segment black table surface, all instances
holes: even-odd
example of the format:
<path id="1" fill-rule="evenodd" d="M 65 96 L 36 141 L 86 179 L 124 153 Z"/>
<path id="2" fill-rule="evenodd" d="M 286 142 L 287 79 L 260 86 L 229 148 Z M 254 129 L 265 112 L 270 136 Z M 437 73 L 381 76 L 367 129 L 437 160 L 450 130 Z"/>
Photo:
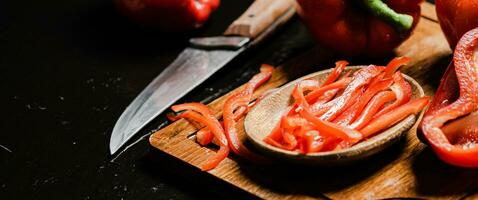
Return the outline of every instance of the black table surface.
<path id="1" fill-rule="evenodd" d="M 179 34 L 170 34 L 143 28 L 136 25 L 117 13 L 111 0 L 29 1 L 7 1 L 0 2 L 0 100 L 2 107 L 0 121 L 0 199 L 187 199 L 227 197 L 250 198 L 247 193 L 226 184 L 151 147 L 146 139 L 151 132 L 165 125 L 167 120 L 162 115 L 144 129 L 128 144 L 133 144 L 119 155 L 111 156 L 109 152 L 109 138 L 115 122 L 125 108 L 143 88 L 173 60 L 187 44 L 190 37 L 218 35 L 251 4 L 252 0 L 223 1 L 219 10 L 213 14 L 210 21 L 200 30 Z M 180 101 L 196 101 L 209 102 L 245 82 L 257 71 L 260 64 L 265 63 L 276 65 L 314 45 L 301 23 L 295 16 L 279 33 L 251 52 L 236 59 Z"/>

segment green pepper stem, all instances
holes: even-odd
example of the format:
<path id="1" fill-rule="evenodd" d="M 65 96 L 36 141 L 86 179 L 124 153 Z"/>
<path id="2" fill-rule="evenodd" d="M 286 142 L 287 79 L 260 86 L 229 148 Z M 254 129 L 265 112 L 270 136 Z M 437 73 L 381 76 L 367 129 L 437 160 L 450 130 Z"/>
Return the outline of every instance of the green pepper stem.
<path id="1" fill-rule="evenodd" d="M 362 0 L 363 4 L 371 11 L 373 15 L 383 20 L 387 23 L 392 26 L 401 34 L 406 33 L 412 27 L 413 21 L 413 17 L 409 15 L 405 14 L 400 14 L 396 12 L 385 4 L 382 0 Z"/>

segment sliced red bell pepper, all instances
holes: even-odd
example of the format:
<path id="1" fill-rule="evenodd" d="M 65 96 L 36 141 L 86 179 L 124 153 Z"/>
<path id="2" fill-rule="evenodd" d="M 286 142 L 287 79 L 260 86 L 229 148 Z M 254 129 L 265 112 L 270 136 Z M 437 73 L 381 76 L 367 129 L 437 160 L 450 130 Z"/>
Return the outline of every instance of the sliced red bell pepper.
<path id="1" fill-rule="evenodd" d="M 351 79 L 351 78 L 346 77 L 348 78 L 340 79 L 340 80 L 326 85 L 316 89 L 307 94 L 305 97 L 307 101 L 307 102 L 311 102 L 323 95 L 328 91 L 334 90 L 337 89 L 342 89 L 344 88 L 350 83 Z"/>
<path id="2" fill-rule="evenodd" d="M 195 111 L 206 117 L 209 117 L 211 114 L 211 112 L 207 106 L 201 103 L 191 102 L 193 103 L 186 103 L 182 104 L 174 105 L 171 107 L 173 111 L 178 112 L 182 111 L 189 110 Z"/>
<path id="3" fill-rule="evenodd" d="M 326 80 L 326 81 L 323 82 L 322 85 L 323 86 L 330 84 L 337 80 L 337 79 L 344 70 L 345 68 L 349 63 L 346 61 L 338 61 L 334 64 L 336 64 L 335 68 L 330 72 Z"/>
<path id="4" fill-rule="evenodd" d="M 196 139 L 200 145 L 201 144 L 203 146 L 207 145 L 213 141 L 214 136 L 210 130 L 206 127 L 205 127 L 196 132 Z"/>
<path id="5" fill-rule="evenodd" d="M 296 109 L 302 118 L 303 117 L 308 121 L 313 124 L 316 129 L 321 133 L 327 135 L 338 137 L 344 140 L 350 141 L 353 143 L 361 139 L 360 133 L 350 129 L 328 122 L 320 120 L 312 114 L 310 110 L 309 105 L 304 96 L 304 90 L 313 88 L 318 86 L 318 81 L 309 80 L 305 80 L 298 83 L 294 89 L 291 95 L 295 98 L 295 103 L 299 109 Z"/>
<path id="6" fill-rule="evenodd" d="M 238 135 L 236 127 L 236 120 L 240 117 L 247 112 L 247 109 L 252 99 L 252 94 L 259 86 L 263 84 L 271 78 L 272 72 L 275 69 L 269 65 L 263 64 L 260 69 L 260 73 L 255 75 L 246 85 L 244 89 L 228 98 L 225 103 L 223 109 L 223 115 L 224 127 L 229 146 L 233 152 L 247 159 L 255 161 L 263 161 L 264 158 L 254 153 L 244 146 Z M 238 114 L 233 113 L 237 110 L 240 110 Z"/>
<path id="7" fill-rule="evenodd" d="M 262 160 L 258 155 L 252 152 L 247 148 L 243 145 L 243 141 L 241 141 L 237 132 L 236 125 L 236 119 L 234 114 L 234 110 L 241 107 L 245 107 L 249 104 L 250 98 L 246 96 L 242 96 L 240 95 L 236 96 L 234 95 L 227 100 L 224 106 L 223 115 L 224 126 L 226 135 L 230 149 L 235 153 L 246 159 L 255 161 Z"/>
<path id="8" fill-rule="evenodd" d="M 374 116 L 378 111 L 384 104 L 394 100 L 395 99 L 395 95 L 393 92 L 389 91 L 384 91 L 379 93 L 373 97 L 359 116 L 349 127 L 350 128 L 357 130 L 359 130 L 372 120 Z"/>
<path id="9" fill-rule="evenodd" d="M 441 98 L 454 95 L 441 94 L 437 94 L 438 99 L 434 99 L 433 106 L 441 107 L 437 109 L 433 107 L 426 114 L 422 123 L 421 130 L 435 152 L 443 161 L 453 165 L 465 167 L 478 167 L 478 145 L 475 140 L 477 132 L 472 129 L 466 134 L 467 126 L 466 119 L 473 118 L 470 114 L 478 110 L 478 64 L 477 66 L 478 27 L 467 32 L 460 40 L 457 45 L 454 53 L 453 62 L 454 70 L 447 70 L 448 73 L 455 71 L 456 76 L 459 87 L 459 97 L 452 103 L 435 103 L 436 100 L 453 101 L 449 99 L 442 100 Z M 444 133 L 441 128 L 448 122 L 461 117 L 465 117 L 451 123 L 460 123 L 461 129 L 461 137 L 456 133 L 449 137 L 455 138 L 460 137 L 468 141 L 466 145 L 452 143 L 448 137 Z M 452 75 L 446 73 L 437 92 L 442 92 L 446 86 L 442 84 L 453 80 Z M 466 135 L 472 133 L 471 137 Z"/>
<path id="10" fill-rule="evenodd" d="M 324 140 L 323 136 L 320 135 L 318 131 L 313 130 L 309 130 L 305 132 L 303 138 L 304 138 L 303 143 L 304 149 L 304 153 L 312 153 L 321 151 L 325 144 L 325 140 Z"/>
<path id="11" fill-rule="evenodd" d="M 203 171 L 207 171 L 213 169 L 223 160 L 227 157 L 229 153 L 229 149 L 227 140 L 224 134 L 224 132 L 218 120 L 211 115 L 207 116 L 202 115 L 195 111 L 191 112 L 184 112 L 179 115 L 183 118 L 187 118 L 198 122 L 208 127 L 208 128 L 220 142 L 220 148 L 215 155 L 209 158 L 206 162 L 201 168 Z M 182 110 L 177 107 L 182 107 L 181 105 L 177 105 L 176 109 L 172 109 L 176 112 L 182 111 Z M 196 110 L 202 110 L 199 106 Z M 188 105 L 184 107 L 192 107 Z"/>
<path id="12" fill-rule="evenodd" d="M 398 58 L 389 63 L 388 68 L 380 66 L 369 66 L 355 72 L 351 78 L 344 76 L 338 81 L 320 85 L 316 80 L 306 80 L 298 82 L 293 89 L 292 96 L 295 101 L 286 114 L 282 117 L 280 122 L 264 140 L 268 144 L 287 150 L 299 152 L 304 154 L 323 151 L 338 150 L 351 147 L 361 140 L 395 124 L 411 114 L 415 114 L 428 104 L 428 98 L 416 99 L 410 102 L 411 92 L 411 87 L 403 78 L 401 72 L 394 72 L 409 59 L 403 58 Z M 374 118 L 376 113 L 386 104 L 396 99 L 396 93 L 401 97 L 398 105 L 380 117 Z M 325 103 L 321 102 L 327 92 L 338 90 L 344 88 L 342 92 L 336 98 Z M 332 110 L 333 114 L 329 119 L 322 119 Z M 391 86 L 395 87 L 394 91 L 389 91 Z"/>
<path id="13" fill-rule="evenodd" d="M 309 110 L 310 109 L 303 109 L 300 111 L 300 115 L 306 119 L 311 123 L 312 123 L 317 130 L 322 134 L 326 136 L 330 136 L 337 137 L 343 140 L 349 141 L 350 143 L 354 144 L 361 140 L 362 139 L 362 135 L 358 132 L 352 129 L 347 128 L 333 123 L 321 120 L 313 115 Z"/>
<path id="14" fill-rule="evenodd" d="M 357 112 L 358 107 L 360 106 L 359 101 L 364 98 L 364 94 L 363 90 L 358 90 L 353 96 L 346 106 L 344 106 L 348 108 L 332 121 L 335 123 L 347 127 L 353 120 L 354 119 Z"/>
<path id="15" fill-rule="evenodd" d="M 412 95 L 412 89 L 409 83 L 405 80 L 404 79 L 401 73 L 402 72 L 396 72 L 393 76 L 394 84 L 391 88 L 394 93 L 395 93 L 396 97 L 396 101 L 389 105 L 385 107 L 376 114 L 375 117 L 378 117 L 404 104 L 410 100 Z"/>
<path id="16" fill-rule="evenodd" d="M 314 80 L 303 80 L 296 84 L 296 85 L 293 90 L 292 95 L 292 96 L 295 100 L 295 104 L 298 106 L 297 109 L 302 109 L 305 107 L 307 107 L 308 109 L 309 105 L 308 102 L 304 95 L 304 93 L 305 91 L 318 89 L 320 88 L 319 84 L 320 85 L 318 81 Z"/>
<path id="17" fill-rule="evenodd" d="M 378 118 L 373 119 L 368 125 L 363 128 L 359 130 L 362 134 L 364 138 L 368 138 L 381 131 L 392 126 L 403 119 L 412 114 L 416 114 L 422 110 L 429 102 L 429 97 L 424 97 L 412 100 L 405 104 L 386 113 Z"/>
<path id="18" fill-rule="evenodd" d="M 391 78 L 400 67 L 406 65 L 411 59 L 407 57 L 397 57 L 395 58 L 387 64 L 385 71 L 384 78 Z"/>
<path id="19" fill-rule="evenodd" d="M 352 121 L 356 119 L 362 112 L 365 107 L 374 96 L 378 93 L 389 88 L 393 82 L 393 80 L 391 79 L 387 79 L 385 80 L 377 81 L 374 83 L 372 82 L 365 92 L 361 97 L 357 105 L 357 107 L 355 111 L 354 116 L 352 119 Z"/>
<path id="20" fill-rule="evenodd" d="M 317 107 L 322 105 L 328 102 L 334 98 L 339 91 L 343 90 L 343 88 L 339 89 L 333 89 L 329 91 L 326 91 L 322 96 L 318 97 L 316 102 L 313 104 L 312 105 L 313 107 Z M 338 80 L 340 80 L 344 79 L 349 78 L 349 77 L 351 73 L 350 71 L 343 76 Z"/>
<path id="21" fill-rule="evenodd" d="M 369 83 L 374 77 L 378 75 L 382 72 L 383 68 L 376 66 L 371 65 L 362 69 L 361 69 L 355 73 L 350 84 L 346 88 L 341 96 L 337 97 L 337 102 L 321 116 L 322 121 L 323 120 L 331 121 L 343 111 L 346 109 L 346 105 L 351 99 L 353 93 L 360 89 L 365 85 Z"/>
<path id="22" fill-rule="evenodd" d="M 336 105 L 342 103 L 343 99 L 338 97 L 324 104 L 315 103 L 311 106 L 310 107 L 313 114 L 320 117 L 320 119 L 325 120 L 323 117 L 324 113 L 325 113 L 331 109 Z M 356 99 L 357 100 L 363 93 L 363 87 L 362 87 L 358 89 L 352 92 L 352 93 L 348 99 L 350 99 L 350 101 L 345 102 L 343 107 L 346 109 L 350 106 L 354 104 Z M 344 111 L 341 111 L 337 114 L 339 115 Z M 341 96 L 340 94 L 339 97 Z"/>
<path id="23" fill-rule="evenodd" d="M 351 106 L 350 106 L 336 118 L 332 122 L 342 126 L 348 126 L 352 121 L 353 123 L 353 119 L 357 110 L 358 105 L 360 105 L 357 103 L 355 103 Z M 362 96 L 361 98 L 363 98 Z"/>

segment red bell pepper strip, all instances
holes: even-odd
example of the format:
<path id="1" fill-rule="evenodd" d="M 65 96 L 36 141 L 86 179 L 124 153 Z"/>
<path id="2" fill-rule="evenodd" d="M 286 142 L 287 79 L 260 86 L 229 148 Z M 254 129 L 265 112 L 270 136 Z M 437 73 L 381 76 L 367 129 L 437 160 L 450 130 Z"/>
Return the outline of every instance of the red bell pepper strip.
<path id="1" fill-rule="evenodd" d="M 464 145 L 451 143 L 449 138 L 444 133 L 441 129 L 447 122 L 467 115 L 474 112 L 478 109 L 478 67 L 477 63 L 478 27 L 469 31 L 461 38 L 456 47 L 453 59 L 453 64 L 459 86 L 459 98 L 451 104 L 444 106 L 440 103 L 433 103 L 434 106 L 439 105 L 440 109 L 432 108 L 426 114 L 422 123 L 421 129 L 425 137 L 429 142 L 436 154 L 444 161 L 453 165 L 465 167 L 478 167 L 478 146 L 473 138 L 476 137 L 476 132 L 472 131 L 473 137 L 465 136 L 461 138 L 468 139 L 472 139 L 468 145 Z M 449 78 L 450 74 L 446 74 L 438 90 L 441 91 L 446 87 L 442 84 L 453 79 Z M 459 119 L 454 122 L 463 124 L 462 130 L 466 130 L 466 120 Z M 449 95 L 440 95 L 437 96 L 441 98 Z M 453 70 L 447 70 L 447 72 L 453 72 Z M 457 138 L 456 134 L 454 134 L 453 138 Z"/>
<path id="2" fill-rule="evenodd" d="M 350 83 L 351 79 L 351 78 L 346 77 L 348 78 L 340 79 L 340 80 L 326 85 L 316 89 L 307 94 L 305 97 L 307 101 L 307 102 L 311 102 L 323 95 L 328 91 L 334 90 L 337 89 L 342 89 L 344 88 Z"/>
<path id="3" fill-rule="evenodd" d="M 338 97 L 324 104 L 319 103 L 317 102 L 310 106 L 311 110 L 311 111 L 314 115 L 318 116 L 322 119 L 323 119 L 322 116 L 334 106 L 344 100 Z M 349 102 L 348 100 L 343 107 L 346 108 L 347 108 L 353 104 L 356 102 L 354 101 L 359 99 L 358 98 L 362 95 L 363 91 L 363 89 L 362 87 L 352 92 Z M 339 113 L 339 114 L 340 115 L 342 112 Z M 341 96 L 340 94 L 339 97 Z"/>
<path id="4" fill-rule="evenodd" d="M 355 103 L 351 106 L 350 106 L 336 118 L 332 121 L 332 122 L 342 126 L 347 126 L 352 122 L 356 112 L 357 108 L 359 104 L 357 103 Z M 360 98 L 362 98 L 361 96 Z"/>
<path id="5" fill-rule="evenodd" d="M 339 91 L 343 89 L 343 88 L 339 89 L 334 89 L 326 92 L 321 96 L 317 99 L 317 100 L 312 106 L 316 107 L 324 104 L 328 102 L 334 98 Z M 339 79 L 340 80 L 345 79 L 350 77 L 351 72 L 347 72 L 346 74 Z"/>
<path id="6" fill-rule="evenodd" d="M 225 103 L 223 109 L 223 115 L 224 127 L 229 146 L 233 152 L 247 159 L 255 161 L 260 161 L 264 160 L 262 157 L 252 152 L 244 146 L 237 133 L 236 127 L 236 123 L 237 117 L 241 117 L 243 115 L 234 115 L 234 111 L 243 108 L 247 108 L 252 99 L 252 95 L 254 91 L 261 85 L 270 79 L 272 72 L 274 69 L 272 66 L 263 64 L 260 69 L 260 73 L 255 75 L 246 85 L 244 89 L 228 98 Z M 241 112 L 246 113 L 247 111 Z"/>
<path id="7" fill-rule="evenodd" d="M 378 118 L 373 119 L 368 125 L 363 128 L 359 130 L 362 134 L 364 138 L 368 138 L 381 131 L 392 126 L 403 119 L 412 114 L 416 114 L 422 110 L 429 102 L 429 97 L 424 97 L 416 99 L 410 101 L 404 105 L 394 109 L 391 111 L 386 113 Z"/>
<path id="8" fill-rule="evenodd" d="M 407 81 L 405 81 L 401 73 L 400 72 L 396 72 L 393 76 L 394 84 L 391 88 L 394 93 L 395 93 L 396 97 L 396 101 L 391 104 L 390 104 L 378 112 L 374 117 L 378 117 L 398 107 L 399 106 L 404 104 L 410 100 L 412 95 L 412 89 L 410 85 Z"/>
<path id="9" fill-rule="evenodd" d="M 196 103 L 192 102 L 194 103 L 186 103 L 182 104 L 174 105 L 171 107 L 173 111 L 178 112 L 186 110 L 190 110 L 195 111 L 206 117 L 213 116 L 210 114 L 212 114 L 208 107 L 205 105 L 201 103 Z"/>
<path id="10" fill-rule="evenodd" d="M 322 85 L 323 86 L 333 83 L 340 75 L 344 70 L 345 68 L 349 63 L 346 61 L 338 61 L 334 64 L 336 64 L 335 68 L 330 72 L 326 80 Z"/>
<path id="11" fill-rule="evenodd" d="M 351 100 L 352 94 L 358 90 L 363 86 L 369 83 L 374 77 L 378 75 L 382 72 L 383 68 L 372 65 L 359 70 L 355 73 L 350 84 L 346 88 L 341 96 L 337 97 L 337 102 L 326 112 L 320 117 L 323 120 L 331 121 L 343 111 L 347 108 L 346 105 Z"/>
<path id="12" fill-rule="evenodd" d="M 229 146 L 232 151 L 236 154 L 242 157 L 250 160 L 257 161 L 262 160 L 259 156 L 250 151 L 249 149 L 244 146 L 242 141 L 241 141 L 237 132 L 236 125 L 236 120 L 233 112 L 236 109 L 248 105 L 250 98 L 246 96 L 237 95 L 233 95 L 227 100 L 224 106 L 223 115 L 224 127 Z"/>
<path id="13" fill-rule="evenodd" d="M 199 144 L 203 146 L 205 146 L 209 144 L 213 140 L 214 136 L 210 130 L 206 127 L 205 127 L 196 132 L 196 139 Z"/>
<path id="14" fill-rule="evenodd" d="M 360 100 L 364 98 L 364 94 L 363 90 L 359 90 L 355 93 L 354 93 L 350 101 L 349 101 L 345 107 L 347 107 L 347 109 L 335 118 L 332 122 L 347 127 L 355 118 L 356 113 L 359 106 Z"/>
<path id="15" fill-rule="evenodd" d="M 372 81 L 372 82 L 361 97 L 359 101 L 355 110 L 353 118 L 351 119 L 352 121 L 356 119 L 362 112 L 365 107 L 374 96 L 378 93 L 384 90 L 386 90 L 392 85 L 393 81 L 392 79 L 385 79 L 387 80 L 376 81 Z"/>
<path id="16" fill-rule="evenodd" d="M 318 81 L 314 80 L 303 80 L 296 84 L 296 85 L 293 90 L 292 95 L 292 96 L 295 100 L 295 105 L 297 105 L 297 107 L 295 111 L 297 111 L 306 107 L 308 108 L 309 106 L 308 102 L 304 94 L 305 91 L 318 89 L 320 88 L 319 84 L 320 85 Z"/>
<path id="17" fill-rule="evenodd" d="M 183 118 L 187 118 L 198 122 L 208 127 L 208 128 L 220 142 L 220 148 L 215 155 L 209 158 L 206 162 L 201 168 L 203 171 L 207 171 L 213 169 L 223 160 L 227 157 L 229 153 L 229 149 L 226 137 L 225 138 L 224 132 L 218 120 L 211 115 L 207 115 L 205 116 L 200 114 L 195 110 L 202 110 L 201 108 L 197 108 L 192 112 L 184 112 L 179 115 Z M 180 105 L 176 107 L 178 109 L 172 109 L 176 112 L 183 111 L 177 107 L 181 107 Z M 184 107 L 190 107 L 189 105 Z"/>
<path id="18" fill-rule="evenodd" d="M 228 100 L 232 98 L 243 98 L 240 96 L 246 96 L 250 101 L 252 98 L 252 94 L 259 86 L 263 84 L 268 80 L 269 80 L 271 76 L 274 69 L 271 65 L 262 64 L 260 69 L 260 73 L 255 75 L 245 86 L 244 89 L 230 97 Z M 245 102 L 233 110 L 234 120 L 237 120 L 243 117 L 254 104 L 248 104 L 247 102 L 248 106 L 244 105 L 246 104 Z M 207 127 L 200 131 L 201 136 L 197 138 L 201 140 L 200 144 L 206 145 L 212 140 L 207 140 L 207 138 L 213 137 L 211 132 L 207 130 Z M 174 119 L 172 116 L 167 118 Z M 262 96 L 258 98 L 263 98 Z M 228 142 L 231 143 L 231 141 Z M 227 129 L 226 132 L 227 134 Z"/>
<path id="19" fill-rule="evenodd" d="M 303 144 L 304 148 L 304 152 L 302 153 L 311 153 L 318 152 L 322 150 L 325 144 L 325 140 L 323 136 L 320 135 L 318 131 L 313 130 L 309 130 L 305 132 L 303 138 L 304 136 Z"/>
<path id="20" fill-rule="evenodd" d="M 393 92 L 389 91 L 384 91 L 379 93 L 375 96 L 372 99 L 361 113 L 359 117 L 348 127 L 357 130 L 359 130 L 365 126 L 366 124 L 372 120 L 374 116 L 385 103 L 392 101 L 395 99 L 395 95 Z"/>
<path id="21" fill-rule="evenodd" d="M 295 100 L 295 104 L 298 105 L 298 109 L 294 110 L 299 113 L 301 117 L 303 117 L 311 123 L 312 123 L 317 130 L 321 133 L 325 135 L 333 136 L 338 137 L 344 140 L 350 141 L 353 143 L 361 139 L 361 135 L 357 132 L 353 130 L 328 122 L 320 120 L 312 114 L 310 110 L 309 105 L 304 96 L 304 90 L 313 88 L 318 86 L 318 82 L 311 80 L 305 80 L 298 83 L 293 90 L 292 95 Z"/>
<path id="22" fill-rule="evenodd" d="M 330 136 L 337 137 L 343 140 L 345 140 L 351 143 L 351 144 L 355 144 L 356 143 L 362 139 L 362 135 L 358 132 L 352 129 L 347 128 L 333 123 L 321 120 L 313 115 L 307 108 L 300 111 L 300 115 L 306 119 L 311 123 L 312 123 L 317 130 L 322 134 L 326 136 Z"/>
<path id="23" fill-rule="evenodd" d="M 407 64 L 410 60 L 410 58 L 406 57 L 397 57 L 395 58 L 387 64 L 385 71 L 384 79 L 385 78 L 391 78 L 400 67 Z"/>
<path id="24" fill-rule="evenodd" d="M 173 113 L 167 113 L 166 116 L 168 120 L 173 121 L 173 122 L 179 120 L 180 119 L 182 119 Z"/>

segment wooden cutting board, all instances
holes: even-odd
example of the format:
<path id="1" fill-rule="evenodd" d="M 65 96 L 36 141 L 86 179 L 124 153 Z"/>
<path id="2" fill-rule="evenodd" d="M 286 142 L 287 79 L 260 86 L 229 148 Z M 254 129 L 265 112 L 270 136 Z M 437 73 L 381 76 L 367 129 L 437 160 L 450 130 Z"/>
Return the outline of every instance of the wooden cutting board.
<path id="1" fill-rule="evenodd" d="M 421 143 L 416 137 L 416 124 L 401 142 L 393 146 L 385 152 L 379 154 L 368 160 L 349 166 L 329 168 L 313 166 L 296 166 L 280 163 L 274 165 L 264 166 L 252 164 L 233 156 L 226 159 L 214 170 L 207 172 L 198 171 L 197 173 L 208 173 L 224 181 L 261 198 L 268 199 L 313 199 L 320 198 L 343 199 L 375 199 L 401 197 L 452 199 L 477 198 L 478 182 L 478 170 L 456 168 L 442 163 L 425 144 Z M 427 95 L 433 95 L 451 52 L 437 22 L 434 6 L 425 2 L 422 6 L 422 17 L 412 36 L 396 50 L 396 55 L 412 57 L 412 62 L 406 67 L 401 71 L 416 79 L 423 87 Z M 179 120 L 151 135 L 150 140 L 151 145 L 158 149 L 198 168 L 210 156 L 214 154 L 214 148 L 199 146 L 194 139 L 194 134 L 197 129 L 185 120 Z M 312 66 L 316 67 L 325 62 L 331 62 L 332 56 L 329 51 L 319 48 L 315 48 L 277 68 L 269 82 L 261 87 L 256 93 L 260 93 L 268 89 L 278 87 L 294 79 L 304 75 Z M 221 109 L 226 98 L 241 88 L 237 89 L 213 101 L 209 106 L 218 118 L 222 113 Z M 238 127 L 243 136 L 243 125 L 241 120 Z M 329 68 L 333 66 L 323 66 L 319 69 Z M 437 64 L 441 65 L 441 69 L 436 69 Z"/>

